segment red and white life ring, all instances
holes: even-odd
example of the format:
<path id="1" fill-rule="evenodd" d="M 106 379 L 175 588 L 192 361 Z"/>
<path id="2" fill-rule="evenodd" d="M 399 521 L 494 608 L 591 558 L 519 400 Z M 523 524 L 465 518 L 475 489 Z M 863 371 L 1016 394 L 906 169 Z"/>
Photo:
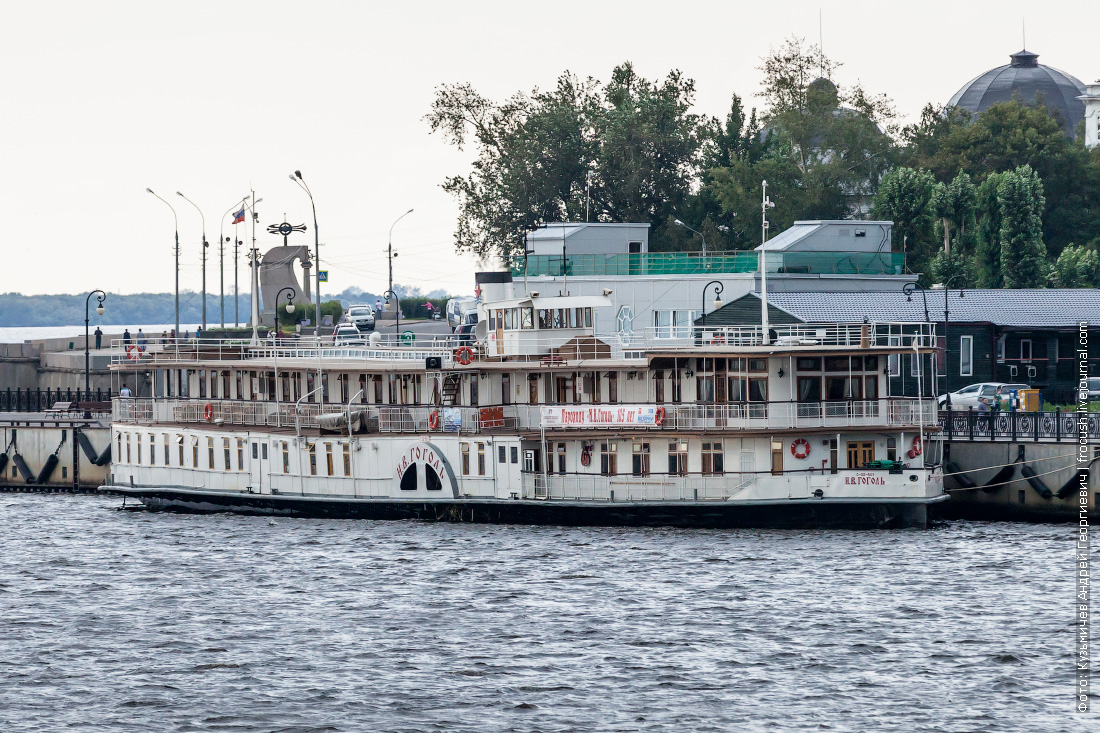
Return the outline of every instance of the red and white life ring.
<path id="1" fill-rule="evenodd" d="M 455 352 L 455 357 L 458 362 L 463 365 L 468 365 L 472 362 L 473 356 L 473 352 L 471 348 L 467 346 L 460 346 Z"/>
<path id="2" fill-rule="evenodd" d="M 790 450 L 793 456 L 798 459 L 805 459 L 811 454 L 811 445 L 806 439 L 800 438 L 792 442 Z"/>
<path id="3" fill-rule="evenodd" d="M 911 449 L 913 455 L 909 457 L 914 457 L 922 454 L 922 440 L 920 435 L 918 435 L 913 438 Z"/>
<path id="4" fill-rule="evenodd" d="M 430 414 L 428 420 L 428 424 L 429 430 L 434 431 L 438 429 L 439 425 L 439 415 L 438 411 L 433 410 Z"/>
<path id="5" fill-rule="evenodd" d="M 213 417 L 213 408 L 211 403 L 206 403 L 204 407 L 203 415 L 205 420 L 209 422 Z"/>
<path id="6" fill-rule="evenodd" d="M 659 427 L 663 424 L 665 417 L 665 409 L 662 407 L 657 407 L 654 416 L 654 422 L 655 426 Z"/>
<path id="7" fill-rule="evenodd" d="M 712 337 L 711 342 L 712 345 L 726 345 L 726 341 L 724 337 L 720 335 L 716 335 Z"/>
<path id="8" fill-rule="evenodd" d="M 129 360 L 134 361 L 140 360 L 142 353 L 142 349 L 136 345 L 132 344 L 126 347 L 126 354 Z"/>

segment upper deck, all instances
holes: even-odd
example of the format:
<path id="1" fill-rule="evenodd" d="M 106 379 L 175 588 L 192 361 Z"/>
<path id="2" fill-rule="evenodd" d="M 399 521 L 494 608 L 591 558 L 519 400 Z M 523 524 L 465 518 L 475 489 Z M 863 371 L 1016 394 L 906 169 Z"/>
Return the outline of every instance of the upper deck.
<path id="1" fill-rule="evenodd" d="M 760 270 L 759 251 L 733 251 L 714 253 L 687 252 L 574 254 L 558 255 L 530 255 L 513 259 L 509 267 L 513 277 L 578 277 L 748 274 Z M 904 271 L 904 254 L 887 252 L 821 252 L 817 251 L 773 252 L 769 251 L 766 258 L 768 272 L 793 274 L 868 275 L 901 275 Z"/>

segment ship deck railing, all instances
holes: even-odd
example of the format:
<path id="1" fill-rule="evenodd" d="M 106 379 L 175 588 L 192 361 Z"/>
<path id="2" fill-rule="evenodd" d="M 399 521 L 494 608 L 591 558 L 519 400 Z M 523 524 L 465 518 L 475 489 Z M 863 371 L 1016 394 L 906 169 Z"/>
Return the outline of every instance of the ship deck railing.
<path id="1" fill-rule="evenodd" d="M 360 415 L 357 428 L 370 433 L 461 434 L 519 433 L 580 431 L 598 434 L 602 431 L 627 429 L 658 433 L 740 430 L 853 429 L 905 428 L 922 425 L 932 427 L 937 424 L 936 405 L 932 399 L 890 398 L 802 403 L 795 402 L 699 404 L 661 403 L 569 404 L 544 407 L 649 407 L 664 410 L 661 425 L 544 425 L 543 405 L 446 406 L 442 405 L 381 405 L 302 402 L 297 403 L 195 398 L 130 398 L 115 398 L 112 413 L 113 422 L 139 424 L 199 424 L 211 426 L 284 427 L 319 428 L 321 415 L 347 414 Z"/>
<path id="2" fill-rule="evenodd" d="M 645 360 L 650 353 L 684 352 L 689 353 L 769 349 L 809 350 L 819 348 L 912 350 L 935 347 L 935 323 L 872 322 L 855 324 L 773 324 L 766 330 L 761 326 L 719 326 L 693 325 L 649 327 L 637 330 L 626 326 L 615 332 L 545 329 L 493 332 L 488 340 L 473 340 L 468 336 L 422 335 L 405 342 L 399 336 L 374 334 L 362 344 L 336 345 L 329 340 L 312 337 L 269 339 L 256 342 L 209 339 L 149 339 L 142 343 L 111 340 L 111 364 L 117 368 L 144 369 L 210 362 L 286 362 L 335 361 L 399 363 L 422 366 L 428 357 L 439 357 L 443 369 L 468 367 L 456 358 L 459 348 L 470 347 L 472 363 L 516 362 L 551 365 L 596 359 Z"/>
<path id="3" fill-rule="evenodd" d="M 514 279 L 525 277 L 584 277 L 678 275 L 752 274 L 759 270 L 759 251 L 720 251 L 716 252 L 668 252 L 538 255 L 517 256 L 512 259 L 510 267 Z M 904 253 L 852 251 L 814 252 L 768 251 L 766 257 L 768 273 L 800 274 L 899 275 L 904 274 L 905 258 Z"/>

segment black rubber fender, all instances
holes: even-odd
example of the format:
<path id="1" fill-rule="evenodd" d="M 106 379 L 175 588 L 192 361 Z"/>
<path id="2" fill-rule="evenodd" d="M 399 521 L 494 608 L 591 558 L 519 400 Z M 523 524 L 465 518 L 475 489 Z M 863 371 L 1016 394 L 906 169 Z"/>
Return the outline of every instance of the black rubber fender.
<path id="1" fill-rule="evenodd" d="M 6 469 L 8 463 L 9 457 L 5 452 L 4 454 L 0 454 L 0 474 Z"/>
<path id="2" fill-rule="evenodd" d="M 97 463 L 99 455 L 92 445 L 87 435 L 83 432 L 79 432 L 77 435 L 77 440 L 86 457 L 94 465 L 101 465 Z"/>
<path id="3" fill-rule="evenodd" d="M 1082 481 L 1087 483 L 1089 475 L 1089 469 L 1085 469 L 1074 472 L 1063 486 L 1059 488 L 1055 495 L 1060 499 L 1064 499 L 1078 492 Z"/>
<path id="4" fill-rule="evenodd" d="M 16 466 L 19 473 L 24 479 L 26 483 L 31 484 L 35 483 L 35 476 L 28 466 L 23 458 L 20 454 L 16 453 L 12 459 Z"/>
<path id="5" fill-rule="evenodd" d="M 1053 493 L 1037 475 L 1035 471 L 1031 466 L 1026 465 L 1021 468 L 1021 474 L 1027 481 L 1032 488 L 1044 499 L 1050 499 Z"/>
<path id="6" fill-rule="evenodd" d="M 42 469 L 38 475 L 35 483 L 42 484 L 47 483 L 53 471 L 59 462 L 59 460 L 56 454 L 52 454 L 47 459 Z"/>
<path id="7" fill-rule="evenodd" d="M 958 465 L 952 462 L 944 464 L 948 474 L 953 474 L 949 477 L 962 489 L 972 489 L 977 486 L 967 473 L 962 473 Z"/>
<path id="8" fill-rule="evenodd" d="M 1015 464 L 1004 467 L 987 482 L 983 485 L 982 490 L 987 493 L 992 493 L 1002 488 L 1010 481 L 1015 471 Z"/>
<path id="9" fill-rule="evenodd" d="M 112 454 L 112 446 L 109 442 L 105 449 L 93 463 L 97 466 L 103 466 L 108 464 L 111 462 Z"/>

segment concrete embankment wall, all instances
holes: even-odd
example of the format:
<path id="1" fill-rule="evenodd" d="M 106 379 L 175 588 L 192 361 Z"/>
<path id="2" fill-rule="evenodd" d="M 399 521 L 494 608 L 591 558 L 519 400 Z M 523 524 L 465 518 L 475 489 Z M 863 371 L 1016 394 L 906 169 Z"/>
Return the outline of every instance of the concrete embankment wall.
<path id="1" fill-rule="evenodd" d="M 49 487 L 68 489 L 94 489 L 105 482 L 109 466 L 95 466 L 75 442 L 74 427 L 63 423 L 57 426 L 14 426 L 10 424 L 0 429 L 9 459 L 3 469 L 0 486 L 7 488 L 30 489 Z M 13 459 L 17 453 L 23 458 L 31 472 L 36 476 L 41 472 L 49 457 L 55 453 L 59 460 L 45 484 L 28 483 L 20 473 Z M 110 430 L 107 425 L 75 427 L 87 436 L 95 450 L 101 455 L 110 442 Z M 74 486 L 74 467 L 77 463 L 79 471 L 79 486 Z"/>
<path id="2" fill-rule="evenodd" d="M 1080 506 L 1077 455 L 1077 444 L 1073 442 L 1039 443 L 1025 442 L 952 442 L 945 453 L 945 462 L 950 461 L 977 486 L 972 490 L 959 490 L 960 483 L 949 475 L 944 479 L 952 500 L 936 506 L 936 515 L 945 518 L 961 518 L 985 520 L 1074 521 L 1078 519 Z M 1088 479 L 1088 501 L 1092 517 L 1100 515 L 1100 462 L 1094 461 Z M 1045 499 L 1020 472 L 1024 465 L 1030 466 L 1040 481 L 1055 494 Z M 999 485 L 980 488 L 992 482 L 1004 466 L 1013 466 L 1010 478 L 1000 477 Z M 1075 489 L 1060 499 L 1057 494 L 1070 481 Z M 1088 446 L 1089 458 L 1096 459 L 1100 446 Z"/>
<path id="3" fill-rule="evenodd" d="M 16 344 L 0 344 L 0 389 L 84 389 L 84 336 L 46 339 Z M 110 353 L 107 349 L 95 350 L 93 338 L 89 359 L 90 388 L 105 390 L 111 387 L 110 364 Z M 109 346 L 111 338 L 120 338 L 120 335 L 104 335 L 103 346 Z"/>

